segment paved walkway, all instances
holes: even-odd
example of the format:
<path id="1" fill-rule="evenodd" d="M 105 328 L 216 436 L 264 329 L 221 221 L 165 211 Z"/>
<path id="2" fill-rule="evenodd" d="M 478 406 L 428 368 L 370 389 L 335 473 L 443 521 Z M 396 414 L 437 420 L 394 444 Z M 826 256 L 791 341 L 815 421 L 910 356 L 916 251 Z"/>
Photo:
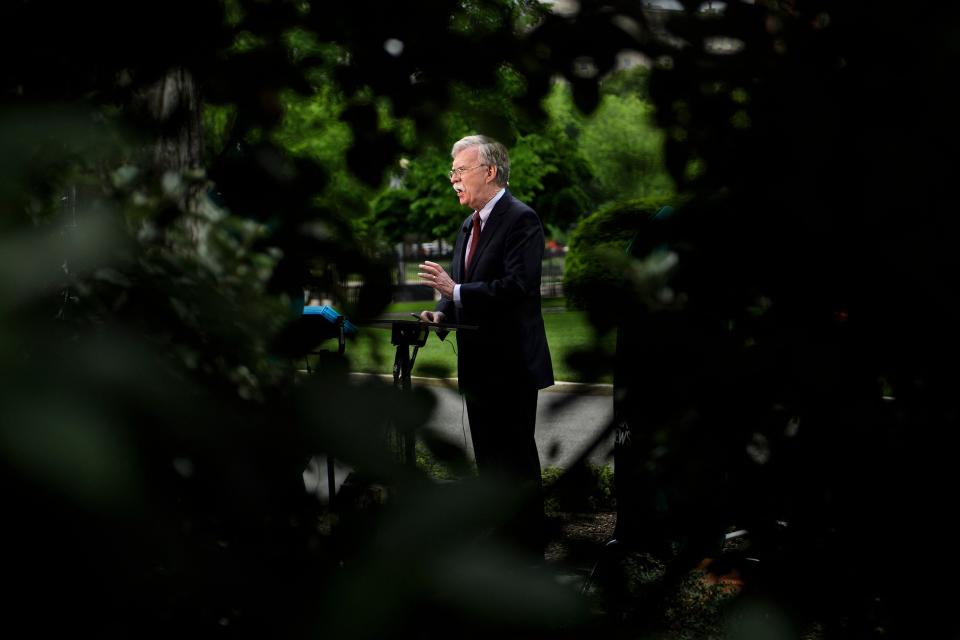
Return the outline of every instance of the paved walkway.
<path id="1" fill-rule="evenodd" d="M 540 392 L 538 401 L 536 438 L 542 467 L 567 467 L 580 457 L 609 425 L 613 418 L 612 385 L 569 383 L 560 382 Z M 424 427 L 435 432 L 445 439 L 466 450 L 469 456 L 473 456 L 469 427 L 465 406 L 457 390 L 456 379 L 443 379 L 412 377 L 412 385 L 428 388 L 438 400 L 436 410 Z M 317 458 L 303 474 L 306 488 L 326 500 L 328 491 L 325 458 Z M 588 456 L 589 461 L 597 464 L 612 463 L 613 435 L 608 435 Z M 338 487 L 350 470 L 335 465 L 336 482 Z M 392 376 L 382 376 L 392 382 Z"/>
<path id="2" fill-rule="evenodd" d="M 566 467 L 579 457 L 609 424 L 613 416 L 612 385 L 590 385 L 575 383 L 559 383 L 540 392 L 538 401 L 536 437 L 542 465 Z M 425 426 L 466 449 L 469 455 L 473 455 L 465 406 L 457 388 L 455 380 L 414 379 L 411 384 L 428 386 L 436 397 L 438 404 L 433 416 Z M 595 463 L 613 462 L 607 455 L 612 449 L 612 435 L 594 449 L 588 459 Z"/>

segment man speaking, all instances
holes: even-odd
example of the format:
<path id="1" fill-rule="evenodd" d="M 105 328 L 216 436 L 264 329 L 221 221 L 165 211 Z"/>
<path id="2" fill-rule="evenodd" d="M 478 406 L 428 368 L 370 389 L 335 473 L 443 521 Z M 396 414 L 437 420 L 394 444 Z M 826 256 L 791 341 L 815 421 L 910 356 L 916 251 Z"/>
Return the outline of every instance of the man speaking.
<path id="1" fill-rule="evenodd" d="M 460 204 L 473 210 L 458 232 L 449 275 L 439 264 L 427 261 L 419 266 L 421 281 L 439 291 L 442 296 L 434 311 L 421 311 L 420 318 L 428 322 L 449 322 L 478 326 L 478 330 L 457 332 L 459 389 L 465 397 L 473 446 L 479 472 L 484 476 L 505 478 L 520 489 L 518 510 L 503 532 L 509 541 L 542 558 L 544 540 L 543 505 L 539 459 L 534 436 L 538 390 L 553 385 L 553 374 L 541 310 L 540 287 L 544 241 L 543 228 L 536 212 L 506 191 L 510 169 L 508 153 L 503 145 L 483 135 L 465 137 L 452 146 L 450 180 Z"/>

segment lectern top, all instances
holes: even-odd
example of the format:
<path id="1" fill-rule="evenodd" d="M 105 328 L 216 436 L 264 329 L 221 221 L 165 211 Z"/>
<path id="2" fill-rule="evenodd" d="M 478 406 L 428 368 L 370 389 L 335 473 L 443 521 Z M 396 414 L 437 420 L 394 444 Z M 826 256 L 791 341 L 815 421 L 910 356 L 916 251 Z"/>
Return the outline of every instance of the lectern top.
<path id="1" fill-rule="evenodd" d="M 480 327 L 474 325 L 470 325 L 450 323 L 432 323 L 419 320 L 396 319 L 384 318 L 379 318 L 373 320 L 368 323 L 362 323 L 362 326 L 367 326 L 375 328 L 391 328 L 396 325 L 402 325 L 410 327 L 429 328 L 439 331 L 476 330 Z"/>

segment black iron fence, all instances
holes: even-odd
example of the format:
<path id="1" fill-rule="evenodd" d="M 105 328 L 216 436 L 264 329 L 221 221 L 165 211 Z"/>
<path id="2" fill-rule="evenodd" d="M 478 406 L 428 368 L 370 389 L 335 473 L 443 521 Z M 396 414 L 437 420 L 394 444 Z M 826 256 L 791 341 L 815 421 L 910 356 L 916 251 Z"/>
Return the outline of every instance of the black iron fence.
<path id="1" fill-rule="evenodd" d="M 429 299 L 433 297 L 433 289 L 419 284 L 417 275 L 419 264 L 427 259 L 445 266 L 450 264 L 452 257 L 452 251 L 431 251 L 425 250 L 414 253 L 398 253 L 396 272 L 397 300 Z M 548 297 L 563 297 L 563 273 L 565 253 L 563 247 L 551 247 L 546 249 L 542 265 L 541 286 L 541 295 Z"/>
<path id="2" fill-rule="evenodd" d="M 394 291 L 393 301 L 431 300 L 436 298 L 434 289 L 419 283 L 418 267 L 425 259 L 447 266 L 452 261 L 452 252 L 449 246 L 445 250 L 397 251 L 393 277 Z M 541 286 L 541 295 L 545 297 L 562 297 L 565 250 L 561 247 L 548 247 L 545 251 L 542 265 Z M 339 303 L 355 303 L 363 284 L 363 279 L 355 275 L 340 282 Z"/>

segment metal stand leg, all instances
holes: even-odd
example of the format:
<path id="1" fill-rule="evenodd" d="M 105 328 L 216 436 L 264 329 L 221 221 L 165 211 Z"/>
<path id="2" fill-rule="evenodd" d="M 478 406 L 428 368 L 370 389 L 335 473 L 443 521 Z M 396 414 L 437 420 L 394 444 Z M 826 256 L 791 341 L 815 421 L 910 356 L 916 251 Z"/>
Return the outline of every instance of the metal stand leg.
<path id="1" fill-rule="evenodd" d="M 331 511 L 335 510 L 335 505 L 336 487 L 335 483 L 334 460 L 333 455 L 327 455 L 327 471 L 329 490 L 329 506 Z"/>
<path id="2" fill-rule="evenodd" d="M 327 476 L 329 488 L 329 506 L 331 511 L 335 510 L 336 484 L 335 481 L 334 460 L 334 456 L 327 454 Z M 338 337 L 338 354 L 343 354 L 345 350 L 344 316 L 339 316 L 336 321 Z M 307 374 L 313 374 L 313 369 L 310 365 L 309 356 L 312 354 L 308 353 L 305 357 Z"/>
<path id="3" fill-rule="evenodd" d="M 415 325 L 408 325 L 394 324 L 391 342 L 396 346 L 396 352 L 393 373 L 395 387 L 402 393 L 408 393 L 411 389 L 411 374 L 419 347 L 425 343 L 428 331 L 426 327 L 421 328 Z M 416 465 L 416 437 L 409 425 L 401 425 L 394 423 L 402 456 L 405 463 L 411 467 Z M 413 347 L 412 357 L 409 349 Z"/>

